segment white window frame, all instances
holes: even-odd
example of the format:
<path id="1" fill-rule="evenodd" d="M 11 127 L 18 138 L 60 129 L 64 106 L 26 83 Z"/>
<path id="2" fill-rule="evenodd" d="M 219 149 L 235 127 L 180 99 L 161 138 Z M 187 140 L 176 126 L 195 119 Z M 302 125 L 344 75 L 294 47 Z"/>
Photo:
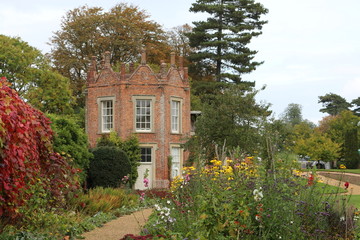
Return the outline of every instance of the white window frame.
<path id="1" fill-rule="evenodd" d="M 181 176 L 182 174 L 183 156 L 183 148 L 181 148 L 180 144 L 170 144 L 170 148 L 171 164 L 171 170 L 170 175 L 171 179 L 173 179 L 177 176 Z M 176 149 L 178 150 L 178 156 L 174 156 L 173 154 L 173 150 Z"/>
<path id="2" fill-rule="evenodd" d="M 114 122 L 115 116 L 115 97 L 111 96 L 107 97 L 101 97 L 97 98 L 98 112 L 98 120 L 99 124 L 98 129 L 100 133 L 109 133 L 114 129 L 115 125 L 115 120 Z M 110 128 L 104 128 L 106 123 L 104 121 L 104 114 L 103 109 L 104 111 L 104 105 L 102 105 L 106 102 L 110 102 L 112 103 L 111 110 L 112 108 L 111 122 L 112 127 Z"/>
<path id="3" fill-rule="evenodd" d="M 180 134 L 182 131 L 182 104 L 183 102 L 181 98 L 173 97 L 171 97 L 170 100 L 170 127 L 171 133 L 176 134 Z M 177 115 L 176 114 L 174 111 L 173 107 L 173 103 L 177 103 L 178 104 Z"/>
<path id="4" fill-rule="evenodd" d="M 133 96 L 132 99 L 133 103 L 134 121 L 134 126 L 135 132 L 146 133 L 150 133 L 154 132 L 154 108 L 155 96 L 149 96 L 147 95 L 143 96 L 139 95 L 137 96 Z M 150 101 L 150 116 L 149 128 L 139 128 L 137 127 L 138 123 L 137 119 L 138 117 L 138 111 L 137 102 L 142 100 L 149 101 Z M 145 124 L 147 123 L 146 121 Z"/>

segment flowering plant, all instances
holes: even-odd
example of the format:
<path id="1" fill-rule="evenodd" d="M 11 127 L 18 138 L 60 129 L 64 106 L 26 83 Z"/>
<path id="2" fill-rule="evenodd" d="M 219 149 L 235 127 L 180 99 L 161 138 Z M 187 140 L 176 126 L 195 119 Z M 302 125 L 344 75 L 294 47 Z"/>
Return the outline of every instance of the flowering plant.
<path id="1" fill-rule="evenodd" d="M 345 231 L 339 227 L 354 226 L 345 221 L 340 221 L 338 217 L 344 215 L 344 211 L 335 207 L 336 196 L 323 195 L 317 188 L 314 174 L 310 176 L 307 182 L 302 178 L 288 169 L 279 167 L 275 170 L 267 170 L 262 162 L 258 162 L 256 158 L 246 158 L 242 160 L 211 160 L 209 165 L 200 169 L 185 167 L 183 176 L 172 180 L 171 189 L 172 195 L 155 206 L 155 211 L 146 227 L 147 231 L 151 234 L 161 234 L 176 239 L 306 239 L 335 239 L 345 236 L 350 231 L 349 227 Z"/>

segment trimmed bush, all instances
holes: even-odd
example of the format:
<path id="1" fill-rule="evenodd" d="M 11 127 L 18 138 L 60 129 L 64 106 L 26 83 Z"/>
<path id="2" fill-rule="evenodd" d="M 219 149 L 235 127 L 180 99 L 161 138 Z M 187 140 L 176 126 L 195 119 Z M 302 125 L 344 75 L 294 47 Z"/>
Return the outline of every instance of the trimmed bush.
<path id="1" fill-rule="evenodd" d="M 131 166 L 128 157 L 124 151 L 117 147 L 111 146 L 102 146 L 96 148 L 92 150 L 94 157 L 90 160 L 89 177 L 89 187 L 94 187 L 98 186 L 107 187 L 118 187 L 122 178 L 127 175 L 131 173 Z"/>
<path id="2" fill-rule="evenodd" d="M 129 185 L 131 189 L 135 183 L 138 176 L 138 174 L 137 169 L 141 160 L 141 152 L 138 139 L 136 135 L 132 135 L 126 139 L 124 140 L 119 137 L 116 132 L 110 132 L 109 136 L 102 136 L 102 138 L 98 139 L 97 147 L 104 146 L 114 146 L 118 147 L 124 151 L 127 155 L 129 159 L 131 166 L 131 172 L 129 175 Z"/>

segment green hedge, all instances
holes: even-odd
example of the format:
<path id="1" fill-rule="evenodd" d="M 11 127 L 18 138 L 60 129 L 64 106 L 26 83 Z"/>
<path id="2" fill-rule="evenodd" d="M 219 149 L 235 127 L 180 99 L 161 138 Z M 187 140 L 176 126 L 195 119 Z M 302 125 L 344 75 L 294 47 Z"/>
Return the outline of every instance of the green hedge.
<path id="1" fill-rule="evenodd" d="M 131 172 L 131 167 L 130 162 L 127 155 L 124 151 L 117 147 L 113 146 L 101 146 L 92 150 L 93 156 L 90 161 L 89 175 L 89 179 L 88 183 L 91 188 L 98 186 L 107 187 L 119 187 L 122 178 L 127 175 Z"/>

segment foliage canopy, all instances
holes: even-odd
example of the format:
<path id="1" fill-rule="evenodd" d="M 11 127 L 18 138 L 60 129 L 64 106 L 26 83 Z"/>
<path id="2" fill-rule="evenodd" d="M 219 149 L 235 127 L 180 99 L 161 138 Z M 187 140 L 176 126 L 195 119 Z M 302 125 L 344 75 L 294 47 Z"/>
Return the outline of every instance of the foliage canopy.
<path id="1" fill-rule="evenodd" d="M 72 116 L 63 116 L 59 115 L 49 114 L 48 116 L 52 122 L 51 127 L 55 134 L 54 135 L 53 146 L 55 151 L 59 153 L 71 155 L 70 156 L 74 161 L 70 164 L 76 168 L 80 168 L 82 171 L 81 177 L 82 183 L 85 179 L 85 173 L 89 165 L 90 157 L 92 156 L 88 149 L 88 141 L 83 129 L 82 129 L 76 124 L 75 120 L 70 117 Z"/>
<path id="2" fill-rule="evenodd" d="M 69 85 L 69 80 L 61 75 L 57 72 L 52 70 L 48 60 L 40 51 L 18 38 L 14 38 L 3 35 L 0 35 L 0 75 L 7 78 L 8 81 L 12 84 L 12 88 L 16 90 L 20 96 L 28 101 L 31 105 L 44 112 L 55 113 L 60 114 L 72 112 L 72 94 Z"/>
<path id="3" fill-rule="evenodd" d="M 206 21 L 192 22 L 195 26 L 191 32 L 187 34 L 189 38 L 191 47 L 195 48 L 195 51 L 190 54 L 189 59 L 196 65 L 197 71 L 213 76 L 213 80 L 226 82 L 241 83 L 242 81 L 241 75 L 245 73 L 249 73 L 256 69 L 260 62 L 253 61 L 256 51 L 252 50 L 247 47 L 253 37 L 260 35 L 262 27 L 267 21 L 261 20 L 262 15 L 266 14 L 269 11 L 261 5 L 253 0 L 220 0 L 197 0 L 189 10 L 195 13 L 204 12 L 210 15 Z"/>
<path id="4" fill-rule="evenodd" d="M 170 48 L 166 42 L 165 32 L 160 27 L 160 25 L 148 19 L 149 17 L 145 12 L 137 7 L 132 6 L 122 3 L 116 5 L 107 12 L 100 7 L 92 7 L 84 6 L 68 11 L 62 20 L 61 30 L 55 32 L 51 40 L 52 48 L 51 57 L 56 69 L 64 76 L 68 77 L 71 82 L 71 87 L 76 97 L 79 106 L 84 106 L 84 99 L 83 90 L 85 83 L 87 70 L 92 56 L 102 56 L 106 50 L 111 52 L 111 62 L 114 66 L 122 62 L 129 62 L 136 61 L 142 48 L 146 47 L 149 63 L 158 62 L 170 53 Z"/>

